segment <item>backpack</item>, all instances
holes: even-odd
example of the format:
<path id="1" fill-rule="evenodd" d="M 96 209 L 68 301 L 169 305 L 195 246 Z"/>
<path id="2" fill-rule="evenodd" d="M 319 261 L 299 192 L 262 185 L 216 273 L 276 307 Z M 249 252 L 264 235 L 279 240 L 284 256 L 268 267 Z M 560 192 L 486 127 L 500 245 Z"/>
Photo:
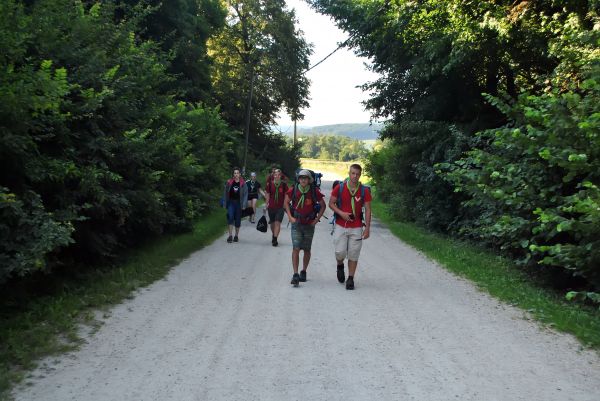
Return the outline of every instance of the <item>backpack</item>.
<path id="1" fill-rule="evenodd" d="M 332 188 L 339 184 L 339 189 L 336 204 L 337 207 L 341 209 L 341 202 L 343 190 L 347 180 L 334 180 Z M 371 188 L 361 183 L 359 188 L 361 195 L 361 199 L 363 199 L 363 205 L 360 212 L 360 220 L 362 221 L 364 217 L 364 198 L 366 190 Z M 337 213 L 334 213 L 332 224 L 335 224 L 335 221 L 338 216 Z"/>
<path id="2" fill-rule="evenodd" d="M 298 189 L 299 184 L 297 175 L 300 170 L 296 171 L 296 176 L 293 188 L 291 201 L 290 208 L 294 217 L 308 218 L 313 219 L 319 212 L 321 208 L 320 204 L 317 200 L 317 187 L 315 178 L 316 174 L 312 170 L 308 170 L 313 178 L 313 181 L 310 185 L 310 191 L 313 202 L 313 211 L 307 216 L 303 216 L 298 213 L 295 209 L 296 203 L 296 194 L 299 190 Z"/>

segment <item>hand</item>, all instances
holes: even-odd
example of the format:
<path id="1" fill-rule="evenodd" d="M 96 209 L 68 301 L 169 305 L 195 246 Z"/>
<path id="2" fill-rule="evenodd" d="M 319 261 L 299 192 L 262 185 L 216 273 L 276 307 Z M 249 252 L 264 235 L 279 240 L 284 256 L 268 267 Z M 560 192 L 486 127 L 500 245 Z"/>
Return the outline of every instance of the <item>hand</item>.
<path id="1" fill-rule="evenodd" d="M 369 238 L 370 234 L 370 228 L 366 227 L 364 231 L 363 232 L 362 239 L 365 240 Z"/>
<path id="2" fill-rule="evenodd" d="M 320 220 L 319 216 L 318 218 L 317 216 L 311 223 L 311 225 L 315 226 Z"/>
<path id="3" fill-rule="evenodd" d="M 345 221 L 354 221 L 354 217 L 351 212 L 343 212 L 339 213 Z"/>
<path id="4" fill-rule="evenodd" d="M 297 222 L 297 219 L 293 217 L 289 217 L 290 224 L 291 222 L 292 224 Z"/>

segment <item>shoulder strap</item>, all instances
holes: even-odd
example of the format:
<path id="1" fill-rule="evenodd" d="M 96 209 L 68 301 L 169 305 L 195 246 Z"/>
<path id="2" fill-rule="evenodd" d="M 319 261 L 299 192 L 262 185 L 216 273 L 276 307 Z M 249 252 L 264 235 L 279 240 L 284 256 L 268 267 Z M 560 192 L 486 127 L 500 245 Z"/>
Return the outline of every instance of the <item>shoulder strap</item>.
<path id="1" fill-rule="evenodd" d="M 341 208 L 341 202 L 343 190 L 344 185 L 346 180 L 341 180 L 338 185 L 339 189 L 337 200 L 336 205 L 337 203 L 338 208 Z"/>

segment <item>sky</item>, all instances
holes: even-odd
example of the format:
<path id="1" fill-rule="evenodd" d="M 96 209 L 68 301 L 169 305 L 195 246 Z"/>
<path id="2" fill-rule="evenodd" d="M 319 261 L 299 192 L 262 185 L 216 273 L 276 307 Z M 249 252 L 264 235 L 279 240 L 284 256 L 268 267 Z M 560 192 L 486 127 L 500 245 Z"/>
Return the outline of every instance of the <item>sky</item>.
<path id="1" fill-rule="evenodd" d="M 311 82 L 310 89 L 310 107 L 301 111 L 305 116 L 304 120 L 296 122 L 298 126 L 310 127 L 315 126 L 346 123 L 369 123 L 370 115 L 360 102 L 368 99 L 368 93 L 364 92 L 357 86 L 376 79 L 376 74 L 368 70 L 364 63 L 368 63 L 367 59 L 358 57 L 350 49 L 344 48 L 339 50 L 322 63 L 306 74 Z M 313 53 L 310 58 L 311 67 L 329 54 L 348 38 L 347 34 L 336 27 L 332 20 L 327 16 L 319 14 L 313 10 L 303 0 L 286 0 L 289 9 L 295 9 L 298 22 L 297 27 L 304 32 L 306 41 L 313 44 Z M 293 131 L 293 123 L 284 111 L 276 121 L 285 133 L 288 129 Z"/>

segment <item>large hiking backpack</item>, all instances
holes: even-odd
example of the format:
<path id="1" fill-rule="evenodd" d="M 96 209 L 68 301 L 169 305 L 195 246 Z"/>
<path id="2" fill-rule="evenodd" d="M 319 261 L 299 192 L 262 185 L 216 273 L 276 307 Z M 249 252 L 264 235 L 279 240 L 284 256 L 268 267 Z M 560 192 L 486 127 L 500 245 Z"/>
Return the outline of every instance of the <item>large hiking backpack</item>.
<path id="1" fill-rule="evenodd" d="M 297 212 L 295 208 L 297 203 L 296 201 L 298 189 L 299 185 L 298 176 L 300 169 L 296 171 L 295 180 L 293 186 L 292 197 L 290 203 L 290 209 L 294 217 L 308 218 L 313 219 L 317 216 L 320 210 L 321 206 L 317 199 L 317 189 L 316 180 L 315 176 L 317 175 L 314 171 L 307 169 L 311 175 L 314 181 L 310 185 L 310 191 L 313 202 L 313 211 L 307 216 L 301 215 Z M 323 174 L 318 173 L 320 183 L 320 178 Z"/>
<path id="2" fill-rule="evenodd" d="M 337 197 L 336 206 L 341 209 L 341 202 L 343 190 L 347 180 L 334 180 L 332 188 L 339 184 L 338 196 Z M 364 200 L 366 189 L 370 189 L 370 187 L 359 183 L 360 187 L 361 199 L 363 199 L 362 207 L 360 213 L 360 220 L 363 221 L 364 226 Z M 334 223 L 338 216 L 335 212 L 332 220 L 332 224 L 336 224 Z"/>

